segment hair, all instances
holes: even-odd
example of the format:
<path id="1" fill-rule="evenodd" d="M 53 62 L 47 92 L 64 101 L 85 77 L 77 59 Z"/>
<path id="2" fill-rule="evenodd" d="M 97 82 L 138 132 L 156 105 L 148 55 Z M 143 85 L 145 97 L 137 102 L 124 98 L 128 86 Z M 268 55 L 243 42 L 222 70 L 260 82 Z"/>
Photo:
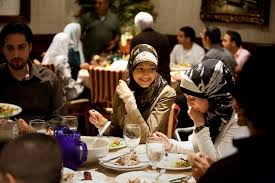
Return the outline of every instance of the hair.
<path id="1" fill-rule="evenodd" d="M 179 31 L 184 32 L 185 36 L 185 37 L 189 37 L 192 42 L 196 41 L 195 40 L 195 32 L 193 28 L 188 26 L 186 26 L 179 29 L 181 30 Z"/>
<path id="2" fill-rule="evenodd" d="M 21 181 L 25 183 L 38 183 L 36 182 L 45 183 L 60 183 L 61 178 L 62 164 L 62 160 L 61 151 L 57 142 L 54 137 L 39 133 L 32 133 L 30 134 L 22 135 L 6 144 L 3 149 L 0 156 L 0 171 L 4 175 L 7 173 L 11 174 L 15 179 Z"/>
<path id="3" fill-rule="evenodd" d="M 208 26 L 210 27 L 206 27 L 205 37 L 206 35 L 210 40 L 212 44 L 216 44 L 220 43 L 221 39 L 221 32 L 219 28 L 214 26 Z"/>
<path id="4" fill-rule="evenodd" d="M 1 31 L 0 36 L 0 43 L 2 47 L 4 46 L 7 35 L 12 34 L 17 34 L 15 33 L 23 34 L 25 36 L 26 40 L 30 46 L 31 42 L 32 44 L 33 35 L 31 30 L 28 25 L 27 25 L 23 23 L 9 23 L 5 25 Z"/>
<path id="5" fill-rule="evenodd" d="M 135 26 L 139 28 L 142 31 L 148 28 L 152 28 L 154 23 L 154 21 L 152 15 L 146 12 L 140 12 L 135 16 L 134 21 Z"/>
<path id="6" fill-rule="evenodd" d="M 240 47 L 242 43 L 242 41 L 241 37 L 239 33 L 235 31 L 228 30 L 226 33 L 227 34 L 230 36 L 231 41 L 234 41 L 236 43 L 237 47 Z"/>
<path id="7" fill-rule="evenodd" d="M 274 112 L 274 108 L 268 106 L 274 103 L 274 94 L 271 88 L 274 82 L 273 75 L 274 71 L 273 67 L 268 66 L 263 68 L 258 66 L 261 66 L 261 62 L 271 61 L 274 57 L 275 47 L 269 47 L 262 47 L 255 50 L 251 54 L 251 56 L 244 65 L 236 80 L 235 90 L 234 88 L 233 96 L 237 101 L 240 106 L 244 111 L 245 116 L 252 124 L 254 128 L 269 129 L 273 131 L 275 125 L 274 120 L 271 116 Z"/>

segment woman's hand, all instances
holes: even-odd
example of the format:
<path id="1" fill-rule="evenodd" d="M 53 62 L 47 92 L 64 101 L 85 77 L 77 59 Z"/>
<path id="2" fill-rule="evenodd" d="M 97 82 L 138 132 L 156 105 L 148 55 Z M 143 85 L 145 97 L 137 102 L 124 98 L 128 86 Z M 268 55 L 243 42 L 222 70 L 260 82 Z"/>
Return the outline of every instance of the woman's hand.
<path id="1" fill-rule="evenodd" d="M 159 141 L 165 145 L 165 149 L 166 151 L 171 149 L 173 145 L 173 144 L 169 142 L 169 140 L 167 136 L 160 132 L 155 132 L 154 134 L 153 132 L 153 137 L 157 138 Z"/>
<path id="2" fill-rule="evenodd" d="M 125 81 L 121 80 L 119 80 L 119 83 L 116 88 L 116 92 L 122 100 L 126 103 L 125 100 L 127 100 L 127 98 L 132 97 L 130 96 L 134 97 L 133 94 L 133 93 L 129 88 Z"/>
<path id="3" fill-rule="evenodd" d="M 89 114 L 90 114 L 89 120 L 94 126 L 98 128 L 102 128 L 108 120 L 104 117 L 97 111 L 92 109 L 93 110 L 89 110 Z"/>
<path id="4" fill-rule="evenodd" d="M 202 153 L 195 153 L 187 157 L 190 162 L 192 167 L 192 174 L 194 178 L 195 178 L 197 182 L 201 176 L 202 177 L 208 169 L 213 163 L 214 161 L 208 156 Z"/>
<path id="5" fill-rule="evenodd" d="M 197 127 L 205 125 L 205 123 L 204 114 L 199 111 L 195 110 L 193 110 L 195 109 L 189 106 L 188 109 L 189 107 L 188 111 L 188 114 L 193 121 L 195 126 Z"/>

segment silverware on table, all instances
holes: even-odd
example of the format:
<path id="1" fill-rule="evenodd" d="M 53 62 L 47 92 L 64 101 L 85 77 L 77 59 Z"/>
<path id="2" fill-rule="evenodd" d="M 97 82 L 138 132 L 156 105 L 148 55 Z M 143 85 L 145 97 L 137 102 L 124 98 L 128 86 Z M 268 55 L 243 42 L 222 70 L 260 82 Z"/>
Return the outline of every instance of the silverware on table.
<path id="1" fill-rule="evenodd" d="M 106 163 L 111 161 L 112 160 L 117 159 L 126 155 L 130 154 L 130 152 L 129 152 L 122 154 L 108 159 L 106 160 L 102 160 L 101 158 L 100 162 L 102 163 Z"/>

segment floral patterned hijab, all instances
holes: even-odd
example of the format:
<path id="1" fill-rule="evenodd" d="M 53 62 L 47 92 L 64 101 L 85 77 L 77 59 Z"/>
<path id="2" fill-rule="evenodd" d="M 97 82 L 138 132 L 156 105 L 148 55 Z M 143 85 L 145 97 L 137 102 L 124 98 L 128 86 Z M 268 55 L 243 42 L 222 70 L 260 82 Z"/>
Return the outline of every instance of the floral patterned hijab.
<path id="1" fill-rule="evenodd" d="M 158 73 L 156 77 L 156 78 L 149 87 L 145 88 L 140 87 L 135 81 L 133 77 L 133 72 L 136 67 L 139 63 L 146 62 L 150 62 L 154 63 L 157 67 L 158 62 L 158 58 L 157 53 L 153 47 L 147 44 L 139 44 L 133 48 L 131 52 L 131 56 L 128 64 L 129 76 L 130 76 L 128 84 L 130 89 L 134 91 L 134 95 L 136 100 L 137 106 L 139 110 L 145 121 L 147 120 L 150 114 L 151 110 L 151 106 L 163 89 L 167 84 L 167 80 L 166 82 Z"/>
<path id="2" fill-rule="evenodd" d="M 214 142 L 221 128 L 224 124 L 228 123 L 231 117 L 233 112 L 232 105 L 232 97 L 230 93 L 234 86 L 234 81 L 232 76 L 222 61 L 215 59 L 208 59 L 197 65 L 192 66 L 190 69 L 186 70 L 182 79 L 180 87 L 182 92 L 196 97 L 208 99 L 209 105 L 208 111 L 204 114 L 205 120 L 205 125 L 209 127 L 212 140 Z"/>

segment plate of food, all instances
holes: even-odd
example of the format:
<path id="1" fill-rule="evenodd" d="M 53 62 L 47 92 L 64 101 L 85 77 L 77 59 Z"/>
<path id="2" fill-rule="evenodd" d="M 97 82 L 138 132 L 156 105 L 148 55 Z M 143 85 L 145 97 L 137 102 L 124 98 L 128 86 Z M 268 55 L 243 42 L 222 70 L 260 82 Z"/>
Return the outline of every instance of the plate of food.
<path id="1" fill-rule="evenodd" d="M 79 182 L 94 183 L 105 183 L 106 181 L 106 176 L 102 173 L 98 172 L 94 170 L 79 171 L 75 171 L 65 167 L 63 169 L 63 174 L 62 183 L 75 183 Z"/>
<path id="2" fill-rule="evenodd" d="M 182 170 L 191 169 L 191 165 L 189 161 L 187 159 L 187 155 L 182 154 L 168 153 L 157 165 L 158 168 L 163 168 L 169 170 Z"/>
<path id="3" fill-rule="evenodd" d="M 180 64 L 172 65 L 171 67 L 171 71 L 182 71 L 186 70 L 192 66 L 193 65 L 186 63 L 182 63 L 184 64 Z"/>
<path id="4" fill-rule="evenodd" d="M 126 145 L 124 138 L 123 140 L 123 138 L 115 137 L 108 137 L 109 143 L 110 141 L 109 149 L 112 150 L 119 149 L 127 146 Z"/>
<path id="5" fill-rule="evenodd" d="M 115 178 L 116 183 L 167 183 L 171 180 L 176 179 L 182 177 L 182 175 L 171 175 L 163 174 L 159 177 L 157 182 L 155 181 L 156 177 L 158 174 L 158 172 L 154 172 L 136 171 L 131 171 L 133 172 L 129 172 L 123 173 L 119 175 Z"/>
<path id="6" fill-rule="evenodd" d="M 0 103 L 0 118 L 8 118 L 16 115 L 20 113 L 21 111 L 22 113 L 22 108 L 16 105 L 12 104 L 4 103 Z"/>
<path id="7" fill-rule="evenodd" d="M 139 170 L 146 168 L 149 164 L 146 154 L 138 154 L 134 152 L 135 153 L 126 153 L 113 155 L 112 157 L 105 157 L 100 159 L 99 162 L 103 167 L 118 171 L 124 172 L 128 171 Z"/>

